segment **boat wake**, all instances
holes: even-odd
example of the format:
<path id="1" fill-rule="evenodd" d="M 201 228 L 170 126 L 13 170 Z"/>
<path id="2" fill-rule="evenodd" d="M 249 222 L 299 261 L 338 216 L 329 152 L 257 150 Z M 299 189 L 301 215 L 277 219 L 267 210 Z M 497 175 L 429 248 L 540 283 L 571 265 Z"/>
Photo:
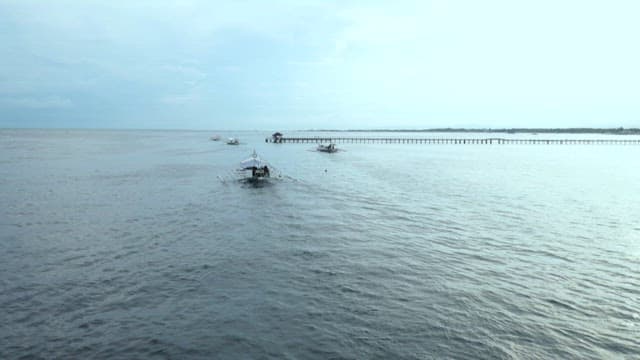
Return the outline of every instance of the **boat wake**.
<path id="1" fill-rule="evenodd" d="M 221 183 L 226 185 L 231 184 L 238 184 L 243 186 L 252 187 L 266 187 L 274 185 L 278 183 L 288 181 L 297 182 L 298 180 L 292 177 L 285 175 L 279 174 L 274 174 L 268 178 L 258 178 L 248 177 L 243 174 L 238 174 L 234 171 L 227 174 L 216 176 Z"/>

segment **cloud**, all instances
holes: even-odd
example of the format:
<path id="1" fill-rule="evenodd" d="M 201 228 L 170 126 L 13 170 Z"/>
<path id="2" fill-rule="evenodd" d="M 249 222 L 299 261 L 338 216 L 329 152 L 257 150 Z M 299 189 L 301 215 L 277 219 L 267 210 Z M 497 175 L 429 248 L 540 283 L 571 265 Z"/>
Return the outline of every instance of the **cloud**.
<path id="1" fill-rule="evenodd" d="M 38 109 L 65 109 L 73 107 L 73 104 L 71 100 L 57 96 L 51 96 L 49 97 L 8 97 L 0 98 L 0 107 L 9 108 Z"/>
<path id="2" fill-rule="evenodd" d="M 373 124 L 394 127 L 393 119 L 405 119 L 408 126 L 429 127 L 431 117 L 474 123 L 520 119 L 523 126 L 533 126 L 531 118 L 568 122 L 607 114 L 616 124 L 639 117 L 640 51 L 631 45 L 640 29 L 634 15 L 640 10 L 633 0 L 597 2 L 539 0 L 525 3 L 506 0 L 466 1 L 365 1 L 285 0 L 207 1 L 201 0 L 77 1 L 0 0 L 0 121 L 14 115 L 27 119 L 46 116 L 64 120 L 92 116 L 96 123 L 131 122 L 130 128 L 141 122 L 151 127 L 166 126 L 179 117 L 179 127 L 200 126 L 199 118 L 219 119 L 221 127 L 255 128 L 275 119 L 302 128 L 322 126 L 332 119 L 351 128 Z M 69 109 L 63 113 L 38 109 Z"/>
<path id="3" fill-rule="evenodd" d="M 203 98 L 198 94 L 190 93 L 188 94 L 179 94 L 167 95 L 160 98 L 160 102 L 167 105 L 184 105 L 197 102 Z"/>

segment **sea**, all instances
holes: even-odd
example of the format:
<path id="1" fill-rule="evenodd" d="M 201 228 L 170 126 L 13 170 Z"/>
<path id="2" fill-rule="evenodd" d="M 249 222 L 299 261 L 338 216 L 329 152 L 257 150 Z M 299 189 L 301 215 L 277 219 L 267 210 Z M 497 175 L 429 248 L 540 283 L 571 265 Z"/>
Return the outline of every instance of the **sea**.
<path id="1" fill-rule="evenodd" d="M 25 130 L 0 129 L 0 359 L 640 359 L 640 145 L 415 144 L 338 143 L 338 153 L 317 153 L 315 144 L 266 144 L 271 131 Z M 285 131 L 285 136 L 340 136 L 556 138 L 622 138 L 614 135 L 379 133 L 332 133 Z M 237 167 L 254 152 L 272 165 L 274 177 L 257 185 L 237 180 Z M 224 139 L 239 137 L 239 146 L 227 146 Z M 210 141 L 217 133 L 224 141 Z"/>

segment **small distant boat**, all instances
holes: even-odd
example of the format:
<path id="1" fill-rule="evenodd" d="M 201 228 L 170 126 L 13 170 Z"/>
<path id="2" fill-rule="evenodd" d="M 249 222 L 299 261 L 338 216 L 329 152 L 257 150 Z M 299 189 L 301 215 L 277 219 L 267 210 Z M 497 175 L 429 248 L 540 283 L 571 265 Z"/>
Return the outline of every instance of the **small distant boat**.
<path id="1" fill-rule="evenodd" d="M 211 137 L 210 140 L 213 141 L 219 141 L 221 137 L 219 135 L 215 135 Z"/>
<path id="2" fill-rule="evenodd" d="M 250 158 L 246 159 L 241 162 L 241 166 L 239 171 L 251 171 L 251 177 L 246 179 L 252 181 L 261 181 L 270 178 L 270 173 L 269 164 L 258 156 L 254 150 Z"/>
<path id="3" fill-rule="evenodd" d="M 338 150 L 333 142 L 328 145 L 325 145 L 319 144 L 317 148 L 317 151 L 331 153 L 337 152 Z"/>
<path id="4" fill-rule="evenodd" d="M 236 138 L 228 138 L 227 143 L 227 145 L 239 145 L 239 140 Z"/>

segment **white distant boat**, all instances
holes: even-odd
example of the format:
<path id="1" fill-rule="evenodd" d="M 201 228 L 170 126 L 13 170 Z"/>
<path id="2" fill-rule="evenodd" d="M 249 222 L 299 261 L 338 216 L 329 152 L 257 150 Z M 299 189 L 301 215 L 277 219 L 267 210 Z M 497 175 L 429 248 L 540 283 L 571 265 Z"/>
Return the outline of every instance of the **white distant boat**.
<path id="1" fill-rule="evenodd" d="M 227 143 L 227 145 L 239 145 L 239 140 L 236 138 L 228 138 Z"/>
<path id="2" fill-rule="evenodd" d="M 221 137 L 219 135 L 215 135 L 211 137 L 210 140 L 213 141 L 219 141 Z"/>
<path id="3" fill-rule="evenodd" d="M 337 152 L 338 150 L 333 142 L 328 145 L 325 145 L 319 144 L 317 148 L 317 151 L 331 153 Z"/>

